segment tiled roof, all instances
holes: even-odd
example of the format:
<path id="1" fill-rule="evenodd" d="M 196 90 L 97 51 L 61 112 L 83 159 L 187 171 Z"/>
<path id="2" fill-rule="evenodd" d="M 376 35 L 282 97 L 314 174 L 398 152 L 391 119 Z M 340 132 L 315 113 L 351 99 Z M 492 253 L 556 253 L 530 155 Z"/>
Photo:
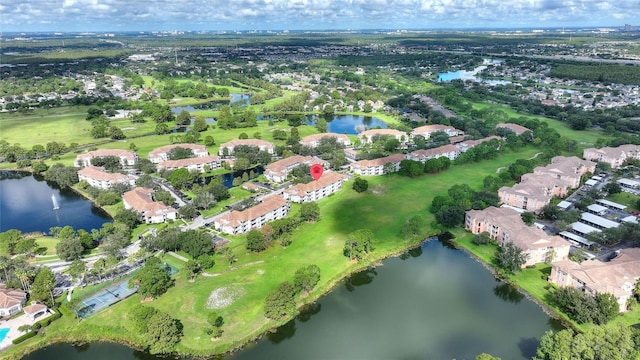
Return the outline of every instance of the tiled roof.
<path id="1" fill-rule="evenodd" d="M 444 155 L 452 152 L 459 153 L 459 149 L 454 145 L 444 145 L 436 148 L 428 149 L 417 150 L 412 152 L 408 154 L 409 156 L 421 159 L 427 158 L 431 158 L 435 157 L 439 155 Z"/>
<path id="2" fill-rule="evenodd" d="M 137 187 L 123 194 L 123 200 L 135 210 L 148 216 L 153 216 L 171 212 L 176 212 L 172 207 L 167 206 L 160 202 L 153 201 L 152 197 L 153 191 L 152 189 L 140 187 Z"/>
<path id="3" fill-rule="evenodd" d="M 155 149 L 148 153 L 148 158 L 154 158 L 160 156 L 169 152 L 175 148 L 180 148 L 189 149 L 196 153 L 208 153 L 206 146 L 202 145 L 195 144 L 189 143 L 181 143 L 177 144 L 172 144 L 163 146 Z"/>
<path id="4" fill-rule="evenodd" d="M 77 155 L 77 158 L 84 159 L 89 159 L 98 157 L 117 156 L 115 157 L 125 158 L 129 160 L 133 160 L 136 159 L 136 153 L 130 150 L 116 149 L 100 149 L 92 151 Z"/>
<path id="5" fill-rule="evenodd" d="M 26 294 L 23 290 L 13 289 L 6 288 L 4 284 L 0 284 L 0 308 L 7 309 L 19 304 L 23 303 L 26 299 Z"/>
<path id="6" fill-rule="evenodd" d="M 352 167 L 364 169 L 365 168 L 378 166 L 382 166 L 388 163 L 399 163 L 404 160 L 405 160 L 405 156 L 402 154 L 395 154 L 386 157 L 370 160 L 363 160 L 357 161 L 351 164 Z"/>
<path id="7" fill-rule="evenodd" d="M 256 219 L 277 209 L 286 205 L 287 201 L 280 195 L 273 195 L 264 198 L 261 203 L 242 211 L 236 211 L 234 210 L 216 219 L 217 222 L 234 227 L 240 224 L 240 223 Z"/>
<path id="8" fill-rule="evenodd" d="M 523 126 L 517 124 L 509 123 L 502 123 L 496 125 L 496 128 L 505 128 L 509 129 L 515 133 L 516 135 L 520 135 L 525 132 L 530 130 L 529 129 Z"/>
<path id="9" fill-rule="evenodd" d="M 266 170 L 275 173 L 281 173 L 285 171 L 292 166 L 296 166 L 300 164 L 305 164 L 305 163 L 310 165 L 315 164 L 322 164 L 327 163 L 323 160 L 318 158 L 298 155 L 294 155 L 277 161 L 266 166 Z"/>
<path id="10" fill-rule="evenodd" d="M 23 310 L 25 313 L 30 315 L 35 314 L 41 311 L 48 309 L 48 308 L 46 305 L 42 304 L 33 304 L 23 308 Z"/>
<path id="11" fill-rule="evenodd" d="M 112 183 L 117 183 L 128 182 L 129 176 L 119 173 L 109 173 L 105 172 L 102 168 L 91 166 L 89 166 L 78 170 L 78 175 L 101 181 L 108 181 Z"/>
<path id="12" fill-rule="evenodd" d="M 312 146 L 319 143 L 322 138 L 328 137 L 337 138 L 338 142 L 346 145 L 350 144 L 350 140 L 348 136 L 344 134 L 330 133 L 322 133 L 318 134 L 308 135 L 300 140 L 301 145 Z"/>
<path id="13" fill-rule="evenodd" d="M 400 137 L 403 136 L 407 137 L 406 133 L 398 130 L 392 129 L 370 129 L 372 130 L 367 130 L 362 132 L 358 134 L 358 137 L 365 137 L 370 138 L 377 135 L 388 135 L 396 137 Z"/>
<path id="14" fill-rule="evenodd" d="M 312 181 L 308 183 L 304 184 L 297 184 L 284 191 L 292 195 L 297 195 L 302 196 L 307 193 L 319 190 L 326 187 L 338 182 L 346 180 L 348 177 L 345 175 L 336 172 L 330 171 L 331 172 L 326 172 L 316 181 Z"/>
<path id="15" fill-rule="evenodd" d="M 257 147 L 274 148 L 273 143 L 264 140 L 258 139 L 235 139 L 220 145 L 220 148 L 234 147 L 243 145 Z"/>

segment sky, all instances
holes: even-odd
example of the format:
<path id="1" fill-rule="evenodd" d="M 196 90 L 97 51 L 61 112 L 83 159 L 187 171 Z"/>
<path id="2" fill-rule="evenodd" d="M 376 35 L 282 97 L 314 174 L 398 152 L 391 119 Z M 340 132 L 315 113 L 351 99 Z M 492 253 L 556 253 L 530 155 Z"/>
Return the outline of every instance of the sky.
<path id="1" fill-rule="evenodd" d="M 26 0 L 0 0 L 0 32 L 59 31 L 107 31 L 226 30 L 302 30 L 385 29 L 440 29 L 594 27 L 621 26 L 625 24 L 640 25 L 640 0 L 383 0 Z"/>

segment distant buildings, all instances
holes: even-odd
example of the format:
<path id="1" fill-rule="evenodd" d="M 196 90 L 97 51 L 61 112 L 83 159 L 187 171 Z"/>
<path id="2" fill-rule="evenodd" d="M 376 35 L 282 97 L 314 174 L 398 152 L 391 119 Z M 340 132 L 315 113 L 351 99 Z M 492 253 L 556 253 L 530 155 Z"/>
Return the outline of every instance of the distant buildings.
<path id="1" fill-rule="evenodd" d="M 451 160 L 455 160 L 459 156 L 460 152 L 457 146 L 453 145 L 446 145 L 430 149 L 417 150 L 410 153 L 406 154 L 406 159 L 410 160 L 419 161 L 423 163 L 430 159 L 433 159 L 441 157 L 446 157 Z"/>
<path id="2" fill-rule="evenodd" d="M 499 189 L 498 193 L 501 203 L 533 212 L 537 212 L 547 205 L 553 197 L 563 197 L 567 195 L 570 184 L 566 181 L 545 175 L 526 174 L 521 177 L 521 183 L 513 185 L 512 187 L 503 187 Z"/>
<path id="3" fill-rule="evenodd" d="M 529 131 L 531 130 L 521 125 L 510 123 L 501 123 L 496 125 L 496 128 L 504 128 L 510 130 L 518 136 L 523 134 L 524 132 Z"/>
<path id="4" fill-rule="evenodd" d="M 176 219 L 176 211 L 175 209 L 160 202 L 154 201 L 152 195 L 154 190 L 147 188 L 137 187 L 123 194 L 123 202 L 125 209 L 131 209 L 139 213 L 145 223 L 161 223 L 169 219 L 174 220 Z"/>
<path id="5" fill-rule="evenodd" d="M 194 157 L 201 157 L 208 156 L 209 154 L 207 149 L 204 145 L 200 145 L 188 143 L 181 143 L 179 144 L 174 144 L 163 146 L 159 148 L 153 150 L 148 154 L 148 158 L 151 162 L 156 164 L 160 163 L 164 161 L 170 160 L 168 155 L 172 149 L 179 148 L 188 149 L 192 152 Z"/>
<path id="6" fill-rule="evenodd" d="M 640 277 L 640 248 L 621 249 L 617 257 L 607 262 L 603 262 L 596 259 L 578 263 L 566 260 L 554 262 L 548 281 L 562 287 L 574 287 L 594 295 L 601 293 L 610 293 L 616 297 L 620 313 L 627 310 L 627 302 L 633 295 L 633 291 Z"/>
<path id="7" fill-rule="evenodd" d="M 327 162 L 319 158 L 295 155 L 290 157 L 279 160 L 266 166 L 264 173 L 265 178 L 273 182 L 284 182 L 287 178 L 288 174 L 295 168 L 302 165 L 307 165 L 320 164 L 327 167 Z"/>
<path id="8" fill-rule="evenodd" d="M 219 155 L 222 156 L 233 155 L 235 146 L 246 146 L 255 147 L 262 151 L 265 151 L 271 154 L 275 153 L 275 146 L 270 142 L 264 140 L 256 139 L 237 139 L 239 140 L 234 140 L 221 144 L 219 148 Z"/>
<path id="9" fill-rule="evenodd" d="M 91 166 L 87 166 L 78 171 L 78 179 L 81 181 L 86 181 L 90 186 L 101 189 L 108 189 L 117 184 L 135 185 L 135 178 L 132 176 L 119 173 L 111 173 L 105 172 L 103 168 Z"/>
<path id="10" fill-rule="evenodd" d="M 538 167 L 534 168 L 534 174 L 542 175 L 546 175 L 563 180 L 567 181 L 572 188 L 575 188 L 579 187 L 581 178 L 584 174 L 595 172 L 595 167 L 596 163 L 588 160 L 583 160 L 573 156 L 571 157 L 557 156 L 551 159 L 551 164 L 544 167 Z"/>
<path id="11" fill-rule="evenodd" d="M 323 138 L 335 138 L 338 143 L 347 146 L 351 145 L 351 141 L 347 135 L 334 133 L 322 133 L 310 135 L 305 137 L 300 140 L 300 144 L 304 146 L 308 146 L 314 148 L 318 146 Z"/>
<path id="12" fill-rule="evenodd" d="M 640 146 L 628 144 L 626 145 L 622 145 L 618 147 L 604 147 L 600 149 L 594 148 L 588 148 L 583 151 L 583 158 L 596 162 L 604 162 L 609 164 L 613 169 L 620 167 L 628 159 L 640 159 Z"/>
<path id="13" fill-rule="evenodd" d="M 300 203 L 316 201 L 328 196 L 340 190 L 343 184 L 348 178 L 347 176 L 333 171 L 329 171 L 324 173 L 318 180 L 305 184 L 298 184 L 291 187 L 284 191 L 284 197 L 293 202 Z"/>
<path id="14" fill-rule="evenodd" d="M 91 166 L 91 160 L 95 158 L 116 157 L 120 159 L 120 163 L 123 168 L 127 168 L 133 166 L 137 163 L 138 159 L 137 155 L 134 151 L 118 149 L 100 149 L 92 151 L 77 155 L 74 165 L 77 167 L 82 167 Z"/>
<path id="15" fill-rule="evenodd" d="M 358 175 L 369 176 L 382 175 L 388 172 L 397 172 L 399 169 L 401 161 L 405 160 L 405 156 L 401 154 L 396 154 L 385 157 L 371 160 L 362 160 L 351 163 L 350 166 L 351 171 Z"/>
<path id="16" fill-rule="evenodd" d="M 520 213 L 508 207 L 490 207 L 483 210 L 470 210 L 466 212 L 465 219 L 465 229 L 474 234 L 479 234 L 485 232 L 489 234 L 490 238 L 495 240 L 502 246 L 509 242 L 513 243 L 517 247 L 521 249 L 526 256 L 526 261 L 523 267 L 534 265 L 538 263 L 559 261 L 567 258 L 569 253 L 570 243 L 558 236 L 552 236 L 548 235 L 542 230 L 533 226 L 528 226 L 522 221 Z"/>
<path id="17" fill-rule="evenodd" d="M 432 125 L 427 125 L 415 128 L 411 133 L 412 138 L 413 137 L 417 136 L 421 136 L 428 140 L 434 132 L 442 132 L 446 133 L 450 137 L 464 135 L 464 131 L 455 128 L 451 126 L 436 124 Z"/>
<path id="18" fill-rule="evenodd" d="M 363 145 L 374 141 L 374 138 L 384 136 L 391 137 L 396 139 L 402 144 L 406 143 L 409 139 L 409 135 L 405 132 L 393 129 L 373 129 L 367 130 L 362 132 L 357 135 Z"/>
<path id="19" fill-rule="evenodd" d="M 217 217 L 214 221 L 214 225 L 215 229 L 228 234 L 239 234 L 246 233 L 253 229 L 259 229 L 268 222 L 282 218 L 286 216 L 290 209 L 290 205 L 281 195 L 273 195 L 263 198 L 261 203 L 242 211 L 233 210 L 221 216 Z"/>
<path id="20" fill-rule="evenodd" d="M 200 173 L 209 171 L 217 169 L 222 167 L 222 161 L 220 157 L 216 155 L 208 155 L 204 156 L 175 160 L 169 160 L 160 162 L 157 167 L 158 171 L 165 170 L 174 170 L 184 168 L 190 171 L 195 171 Z"/>

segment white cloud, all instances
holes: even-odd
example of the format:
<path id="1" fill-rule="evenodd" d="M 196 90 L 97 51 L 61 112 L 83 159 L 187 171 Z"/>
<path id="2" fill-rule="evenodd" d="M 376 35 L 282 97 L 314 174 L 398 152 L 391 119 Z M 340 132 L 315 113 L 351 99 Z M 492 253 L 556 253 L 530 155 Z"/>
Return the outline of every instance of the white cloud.
<path id="1" fill-rule="evenodd" d="M 269 28 L 303 29 L 308 28 L 372 28 L 419 27 L 496 27 L 606 25 L 640 24 L 640 0 L 601 1 L 597 0 L 352 0 L 152 0 L 143 1 L 123 0 L 32 0 L 25 2 L 10 0 L 0 0 L 0 16 L 3 20 L 3 31 L 69 30 L 182 29 L 237 29 L 248 23 L 250 29 Z"/>

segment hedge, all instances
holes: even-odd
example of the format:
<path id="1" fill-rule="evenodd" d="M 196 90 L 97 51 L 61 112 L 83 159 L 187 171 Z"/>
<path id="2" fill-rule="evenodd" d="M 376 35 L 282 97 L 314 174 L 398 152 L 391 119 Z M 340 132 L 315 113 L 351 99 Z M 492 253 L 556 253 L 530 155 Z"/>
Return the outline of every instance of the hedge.
<path id="1" fill-rule="evenodd" d="M 22 342 L 38 334 L 37 333 L 36 331 L 30 331 L 12 341 L 13 344 L 17 344 Z"/>

